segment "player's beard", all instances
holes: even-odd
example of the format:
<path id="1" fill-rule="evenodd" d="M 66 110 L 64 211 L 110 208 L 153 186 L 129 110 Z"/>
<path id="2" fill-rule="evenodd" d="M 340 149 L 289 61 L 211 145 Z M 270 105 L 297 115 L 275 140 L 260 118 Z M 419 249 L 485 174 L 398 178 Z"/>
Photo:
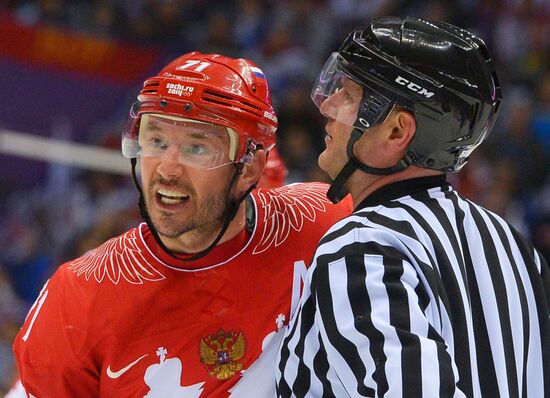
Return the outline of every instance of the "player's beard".
<path id="1" fill-rule="evenodd" d="M 152 184 L 147 194 L 146 201 L 147 210 L 153 224 L 159 235 L 169 238 L 176 238 L 191 231 L 202 234 L 209 234 L 221 228 L 226 217 L 228 206 L 228 191 L 230 187 L 226 186 L 223 191 L 212 192 L 207 196 L 198 200 L 194 189 L 190 186 L 185 184 L 173 185 L 174 189 L 189 193 L 189 200 L 184 211 L 180 212 L 170 212 L 159 209 L 150 205 L 155 198 L 156 191 L 155 184 Z"/>

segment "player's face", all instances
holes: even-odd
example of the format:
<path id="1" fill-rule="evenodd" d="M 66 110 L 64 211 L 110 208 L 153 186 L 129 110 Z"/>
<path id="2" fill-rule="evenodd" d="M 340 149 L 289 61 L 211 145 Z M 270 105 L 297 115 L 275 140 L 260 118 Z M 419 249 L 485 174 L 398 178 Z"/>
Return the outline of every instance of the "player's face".
<path id="1" fill-rule="evenodd" d="M 359 107 L 362 97 L 362 87 L 348 78 L 343 77 L 341 89 L 325 99 L 320 108 L 321 112 L 328 117 L 327 123 L 325 128 L 327 135 L 325 138 L 326 149 L 320 154 L 318 162 L 320 167 L 333 179 L 347 162 L 348 158 L 346 153 L 346 149 L 349 137 L 353 127 L 351 127 L 357 117 Z"/>
<path id="2" fill-rule="evenodd" d="M 149 141 L 154 148 L 143 153 L 141 157 L 141 175 L 146 205 L 153 224 L 162 238 L 181 238 L 185 234 L 191 232 L 208 235 L 217 232 L 222 225 L 227 207 L 229 182 L 235 170 L 229 158 L 229 136 L 219 134 L 207 136 L 182 131 L 182 126 L 175 127 L 170 123 L 155 123 L 146 131 L 140 132 L 140 140 L 144 149 Z M 191 167 L 188 158 L 203 157 L 214 152 L 223 157 L 217 160 L 218 167 L 212 168 Z M 197 159 L 196 164 L 202 164 Z"/>

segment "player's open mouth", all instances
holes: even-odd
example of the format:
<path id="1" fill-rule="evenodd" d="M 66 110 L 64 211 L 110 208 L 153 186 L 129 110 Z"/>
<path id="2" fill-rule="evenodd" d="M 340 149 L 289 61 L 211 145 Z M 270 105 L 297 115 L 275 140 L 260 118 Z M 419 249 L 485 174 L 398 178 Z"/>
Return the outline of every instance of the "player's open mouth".
<path id="1" fill-rule="evenodd" d="M 166 205 L 178 205 L 184 203 L 189 197 L 189 196 L 181 192 L 171 190 L 163 189 L 157 189 L 157 199 L 162 203 Z"/>

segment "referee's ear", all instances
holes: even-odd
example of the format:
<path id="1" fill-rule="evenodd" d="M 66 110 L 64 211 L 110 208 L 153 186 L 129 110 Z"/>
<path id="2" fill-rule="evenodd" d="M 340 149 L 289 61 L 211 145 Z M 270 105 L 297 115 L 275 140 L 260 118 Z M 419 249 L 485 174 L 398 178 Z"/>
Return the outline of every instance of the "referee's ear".
<path id="1" fill-rule="evenodd" d="M 386 130 L 387 134 L 387 138 L 392 147 L 396 150 L 404 154 L 411 142 L 416 132 L 416 122 L 412 113 L 409 111 L 402 109 L 393 111 L 390 115 L 388 122 L 389 122 Z"/>

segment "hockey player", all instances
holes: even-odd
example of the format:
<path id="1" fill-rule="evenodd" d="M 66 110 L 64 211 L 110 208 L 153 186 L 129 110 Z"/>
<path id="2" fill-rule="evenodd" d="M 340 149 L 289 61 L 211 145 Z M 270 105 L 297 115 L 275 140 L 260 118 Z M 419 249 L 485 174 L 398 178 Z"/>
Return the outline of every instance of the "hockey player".
<path id="1" fill-rule="evenodd" d="M 285 326 L 298 303 L 302 279 L 317 241 L 330 225 L 351 211 L 350 200 L 335 206 L 326 198 L 327 185 L 319 183 L 304 183 L 273 189 L 254 189 L 264 169 L 267 152 L 274 146 L 277 123 L 264 73 L 250 61 L 194 52 L 186 54 L 167 65 L 158 75 L 145 81 L 123 137 L 123 154 L 130 159 L 145 222 L 59 268 L 43 288 L 13 345 L 22 383 L 29 397 L 102 397 L 259 397 L 272 395 L 275 354 Z"/>

